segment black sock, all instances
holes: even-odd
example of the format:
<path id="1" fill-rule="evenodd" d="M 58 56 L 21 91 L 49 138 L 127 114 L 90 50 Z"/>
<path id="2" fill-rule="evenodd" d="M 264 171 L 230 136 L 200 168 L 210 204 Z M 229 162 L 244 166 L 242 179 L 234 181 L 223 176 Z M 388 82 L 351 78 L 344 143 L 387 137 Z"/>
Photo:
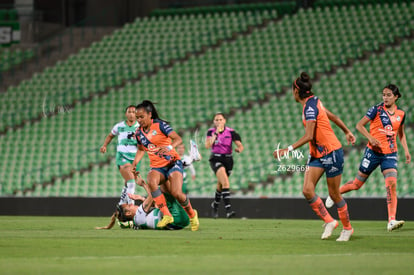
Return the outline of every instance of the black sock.
<path id="1" fill-rule="evenodd" d="M 231 210 L 230 193 L 230 189 L 228 188 L 224 188 L 223 190 L 222 188 L 222 193 L 223 199 L 225 206 L 226 212 L 230 212 Z"/>
<path id="2" fill-rule="evenodd" d="M 215 198 L 213 204 L 214 204 L 214 208 L 218 208 L 218 206 L 219 206 L 222 195 L 222 192 L 220 191 L 216 190 L 215 194 Z"/>

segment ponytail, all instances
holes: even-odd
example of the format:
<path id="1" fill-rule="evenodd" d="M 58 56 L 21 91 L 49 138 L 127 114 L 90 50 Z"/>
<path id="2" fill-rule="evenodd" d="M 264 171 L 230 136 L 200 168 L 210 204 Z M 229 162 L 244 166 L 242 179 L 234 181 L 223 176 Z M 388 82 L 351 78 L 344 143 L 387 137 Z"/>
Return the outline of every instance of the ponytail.
<path id="1" fill-rule="evenodd" d="M 310 77 L 306 72 L 302 72 L 300 76 L 294 81 L 292 87 L 298 89 L 299 93 L 299 97 L 303 99 L 313 95 L 313 92 L 311 91 L 312 87 L 312 83 L 310 81 Z"/>
<path id="2" fill-rule="evenodd" d="M 151 119 L 156 119 L 161 120 L 167 123 L 169 123 L 168 122 L 160 118 L 160 117 L 155 106 L 156 103 L 153 103 L 149 100 L 144 100 L 136 106 L 136 109 L 144 109 L 147 113 L 151 113 Z"/>

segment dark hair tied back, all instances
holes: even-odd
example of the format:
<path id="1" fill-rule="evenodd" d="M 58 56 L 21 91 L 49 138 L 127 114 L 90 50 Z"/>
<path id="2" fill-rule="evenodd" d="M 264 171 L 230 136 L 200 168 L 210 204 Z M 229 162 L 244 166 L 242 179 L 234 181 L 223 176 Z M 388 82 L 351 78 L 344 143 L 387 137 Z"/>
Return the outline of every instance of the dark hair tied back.
<path id="1" fill-rule="evenodd" d="M 124 211 L 121 205 L 117 204 L 116 207 L 116 209 L 117 217 L 120 222 L 124 222 L 128 220 L 125 215 Z"/>
<path id="2" fill-rule="evenodd" d="M 130 105 L 125 108 L 125 112 L 127 112 L 129 108 L 132 108 L 136 109 L 136 106 L 134 105 Z"/>
<path id="3" fill-rule="evenodd" d="M 153 119 L 160 119 L 157 111 L 154 105 L 155 104 L 148 100 L 143 100 L 141 103 L 136 106 L 136 109 L 144 109 L 147 113 L 151 113 L 152 114 L 151 117 Z"/>
<path id="4" fill-rule="evenodd" d="M 312 90 L 311 92 L 312 87 L 312 83 L 310 81 L 310 77 L 306 72 L 302 72 L 300 76 L 295 80 L 293 84 L 293 88 L 297 88 L 299 91 L 299 96 L 302 98 L 306 98 L 313 95 Z"/>

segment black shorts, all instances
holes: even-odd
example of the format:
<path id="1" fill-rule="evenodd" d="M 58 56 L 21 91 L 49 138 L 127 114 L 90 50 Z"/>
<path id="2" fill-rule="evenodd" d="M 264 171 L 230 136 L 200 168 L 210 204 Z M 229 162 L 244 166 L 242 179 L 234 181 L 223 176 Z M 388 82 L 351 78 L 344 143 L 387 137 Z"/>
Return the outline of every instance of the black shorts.
<path id="1" fill-rule="evenodd" d="M 212 154 L 209 159 L 211 169 L 213 170 L 216 175 L 217 171 L 220 167 L 224 167 L 226 171 L 227 176 L 230 176 L 232 172 L 233 164 L 233 157 L 230 155 Z"/>

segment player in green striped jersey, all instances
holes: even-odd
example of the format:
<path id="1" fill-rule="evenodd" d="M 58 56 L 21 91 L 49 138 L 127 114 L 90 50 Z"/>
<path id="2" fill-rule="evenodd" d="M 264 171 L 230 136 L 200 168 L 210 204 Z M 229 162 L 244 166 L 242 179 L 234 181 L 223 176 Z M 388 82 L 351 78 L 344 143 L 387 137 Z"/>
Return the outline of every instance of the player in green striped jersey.
<path id="1" fill-rule="evenodd" d="M 124 186 L 121 193 L 119 204 L 126 204 L 135 203 L 127 195 L 128 193 L 135 194 L 135 184 L 134 175 L 132 171 L 132 163 L 137 152 L 137 141 L 134 135 L 137 128 L 139 128 L 139 124 L 136 119 L 136 109 L 134 105 L 130 105 L 125 110 L 126 120 L 120 122 L 116 124 L 106 138 L 100 150 L 101 153 L 106 153 L 108 145 L 116 135 L 118 138 L 116 158 L 116 163 L 124 180 Z M 140 162 L 138 164 L 135 171 L 139 171 Z"/>
<path id="2" fill-rule="evenodd" d="M 162 228 L 157 227 L 158 222 L 162 219 L 163 214 L 159 209 L 154 207 L 154 202 L 151 196 L 146 197 L 146 198 L 136 194 L 128 194 L 131 199 L 143 202 L 139 205 L 131 204 L 119 204 L 116 206 L 116 210 L 112 216 L 109 225 L 102 227 L 96 227 L 96 229 L 111 229 L 114 225 L 117 219 L 120 227 L 124 229 L 128 228 L 139 229 L 163 229 L 176 230 L 185 228 L 190 224 L 190 220 L 186 212 L 174 197 L 165 190 L 169 188 L 169 180 L 165 184 L 160 186 L 160 188 L 166 199 L 166 204 L 174 219 L 174 222 Z M 150 192 L 148 185 L 141 179 L 137 172 L 135 180 L 137 184 L 144 188 L 147 192 Z"/>

